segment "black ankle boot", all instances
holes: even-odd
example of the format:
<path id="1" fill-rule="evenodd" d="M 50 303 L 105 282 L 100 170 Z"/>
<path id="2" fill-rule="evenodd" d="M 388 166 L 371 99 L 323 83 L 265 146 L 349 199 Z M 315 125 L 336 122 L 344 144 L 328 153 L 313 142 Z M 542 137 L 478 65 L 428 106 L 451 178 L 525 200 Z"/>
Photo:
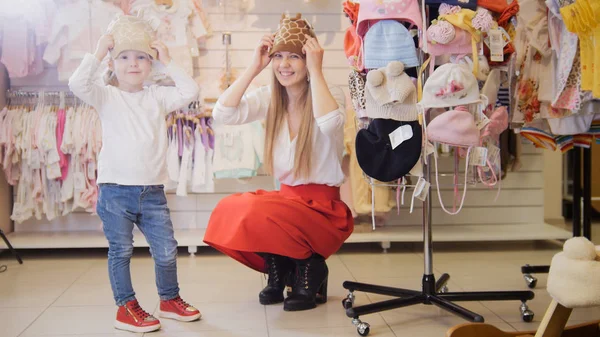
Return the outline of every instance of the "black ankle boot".
<path id="1" fill-rule="evenodd" d="M 265 254 L 264 256 L 267 267 L 268 277 L 268 284 L 259 294 L 259 300 L 262 305 L 266 305 L 280 303 L 284 301 L 283 293 L 287 284 L 291 284 L 291 276 L 294 268 L 294 264 L 289 258 L 272 254 Z"/>
<path id="2" fill-rule="evenodd" d="M 291 295 L 286 298 L 284 302 L 284 311 L 296 311 L 312 309 L 316 307 L 317 303 L 325 303 L 327 300 L 327 291 L 328 269 L 323 257 L 314 253 L 309 259 L 303 260 L 295 260 L 296 264 L 295 280 L 294 281 Z"/>

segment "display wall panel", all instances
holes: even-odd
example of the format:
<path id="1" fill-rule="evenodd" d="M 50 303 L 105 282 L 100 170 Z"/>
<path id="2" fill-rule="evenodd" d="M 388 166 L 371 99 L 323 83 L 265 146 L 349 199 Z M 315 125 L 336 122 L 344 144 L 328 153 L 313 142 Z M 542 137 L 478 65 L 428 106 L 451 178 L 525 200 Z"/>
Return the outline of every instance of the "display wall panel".
<path id="1" fill-rule="evenodd" d="M 232 37 L 231 56 L 234 71 L 239 74 L 244 70 L 260 37 L 264 34 L 274 32 L 283 12 L 293 14 L 300 12 L 315 28 L 318 38 L 325 50 L 324 63 L 324 75 L 329 84 L 343 87 L 347 91 L 349 69 L 343 51 L 343 38 L 349 22 L 342 12 L 341 0 L 323 0 L 307 2 L 299 0 L 288 1 L 250 0 L 246 11 L 236 11 L 232 8 L 226 8 L 228 14 L 224 15 L 224 7 L 215 6 L 219 1 L 205 0 L 206 10 L 214 32 L 205 44 L 206 49 L 200 51 L 201 56 L 195 60 L 195 74 L 205 97 L 219 97 L 218 83 L 224 68 L 225 47 L 222 43 L 222 32 L 230 32 Z M 439 228 L 455 227 L 458 231 L 481 226 L 494 235 L 494 240 L 515 239 L 514 232 L 511 236 L 502 228 L 543 228 L 544 163 L 541 151 L 524 145 L 520 171 L 509 172 L 507 178 L 502 181 L 502 191 L 495 204 L 496 190 L 481 185 L 469 186 L 464 208 L 458 216 L 447 215 L 439 207 L 437 195 L 433 191 L 433 225 Z M 185 197 L 176 196 L 173 191 L 168 192 L 168 202 L 171 209 L 173 224 L 179 233 L 201 233 L 206 226 L 212 210 L 221 199 L 232 193 L 250 191 L 260 188 L 270 190 L 275 186 L 271 177 L 258 177 L 250 180 L 241 181 L 232 179 L 216 181 L 214 193 L 191 194 Z M 18 234 L 38 231 L 64 233 L 79 231 L 101 231 L 101 223 L 98 217 L 79 211 L 52 221 L 31 219 L 14 227 Z M 402 233 L 403 228 L 412 229 L 421 225 L 422 212 L 421 203 L 417 201 L 412 215 L 408 210 L 411 192 L 407 192 L 399 216 L 393 209 L 388 226 Z M 13 87 L 66 88 L 66 82 L 57 81 L 57 72 L 54 66 L 46 65 L 46 70 L 39 76 L 12 80 Z M 254 86 L 271 83 L 271 69 L 266 69 L 254 80 Z M 454 172 L 451 158 L 440 158 L 440 172 L 447 174 Z M 452 202 L 453 190 L 443 187 L 443 199 L 449 206 Z M 549 238 L 540 232 L 521 235 L 528 239 Z M 469 237 L 468 233 L 455 232 L 453 238 Z M 387 231 L 385 237 L 393 237 L 395 241 L 402 241 L 402 234 L 389 236 Z M 381 240 L 382 236 L 373 233 L 373 240 Z M 178 238 L 180 242 L 188 244 L 189 240 Z M 360 241 L 364 241 L 364 233 L 359 233 Z M 202 240 L 195 239 L 194 243 L 200 245 Z M 561 232 L 556 238 L 566 235 Z"/>

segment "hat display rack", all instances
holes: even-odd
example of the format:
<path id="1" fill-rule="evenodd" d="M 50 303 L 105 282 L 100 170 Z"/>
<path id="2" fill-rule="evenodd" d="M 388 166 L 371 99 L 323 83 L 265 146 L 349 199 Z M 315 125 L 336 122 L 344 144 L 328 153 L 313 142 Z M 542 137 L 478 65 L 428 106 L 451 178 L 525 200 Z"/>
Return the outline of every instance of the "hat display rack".
<path id="1" fill-rule="evenodd" d="M 342 303 L 348 317 L 352 319 L 352 323 L 360 336 L 367 336 L 370 332 L 370 325 L 361 320 L 363 316 L 389 310 L 421 304 L 428 305 L 433 305 L 471 322 L 484 322 L 484 317 L 455 303 L 466 301 L 519 301 L 520 305 L 516 308 L 525 322 L 533 321 L 534 314 L 528 307 L 526 302 L 534 298 L 534 293 L 530 291 L 493 291 L 471 292 L 450 292 L 447 285 L 451 275 L 444 273 L 437 280 L 433 271 L 432 210 L 431 188 L 437 186 L 427 183 L 423 185 L 422 181 L 431 181 L 431 160 L 426 160 L 432 151 L 423 145 L 420 151 L 421 156 L 422 176 L 416 183 L 407 181 L 402 177 L 400 181 L 396 179 L 387 182 L 376 180 L 363 170 L 363 175 L 371 187 L 380 186 L 385 186 L 397 189 L 398 194 L 400 187 L 404 190 L 409 188 L 414 191 L 413 196 L 418 195 L 423 204 L 422 217 L 424 260 L 424 271 L 422 277 L 422 286 L 420 290 L 415 290 L 363 283 L 352 281 L 345 281 L 342 286 L 350 292 Z M 355 291 L 391 296 L 396 298 L 354 307 Z M 419 49 L 418 56 L 419 61 L 418 70 L 418 91 L 422 90 L 420 84 L 425 82 L 429 75 L 424 71 L 428 62 L 423 62 L 426 51 Z M 419 40 L 424 35 L 428 21 L 425 0 L 420 1 L 414 0 L 419 3 L 419 9 L 423 19 L 423 25 L 418 30 Z M 355 121 L 358 133 L 364 132 L 373 124 L 373 120 L 360 116 L 358 112 Z M 457 183 L 455 174 L 446 174 L 442 176 L 453 176 L 455 181 L 454 187 L 475 184 L 477 179 L 475 169 L 472 176 L 467 170 L 464 184 Z M 395 143 L 392 147 L 414 136 L 406 127 L 406 132 L 400 132 Z M 379 2 L 375 0 L 348 0 L 352 5 L 356 4 L 362 6 Z M 396 0 L 403 5 L 413 0 Z M 408 124 L 401 122 L 398 130 L 404 128 Z M 373 230 L 375 230 L 374 212 L 372 212 Z M 456 154 L 454 164 L 458 164 L 459 158 Z M 372 192 L 372 205 L 376 201 Z M 419 125 L 424 124 L 419 115 Z M 355 28 L 357 22 L 351 20 Z M 389 141 L 385 147 L 390 149 Z M 354 89 L 351 83 L 351 94 Z M 374 150 L 370 148 L 365 152 Z M 423 43 L 424 49 L 427 44 Z"/>

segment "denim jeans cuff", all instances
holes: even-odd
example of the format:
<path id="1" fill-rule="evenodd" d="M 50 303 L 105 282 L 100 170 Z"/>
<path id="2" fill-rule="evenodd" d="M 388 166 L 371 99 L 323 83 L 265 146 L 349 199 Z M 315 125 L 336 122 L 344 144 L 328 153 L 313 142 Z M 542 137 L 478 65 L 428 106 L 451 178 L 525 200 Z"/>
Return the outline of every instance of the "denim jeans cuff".
<path id="1" fill-rule="evenodd" d="M 180 296 L 181 295 L 177 294 L 173 296 L 159 296 L 161 301 L 166 301 L 174 299 Z"/>
<path id="2" fill-rule="evenodd" d="M 136 297 L 135 296 L 131 296 L 123 300 L 119 301 L 116 302 L 117 306 L 123 306 L 128 302 L 136 299 Z"/>

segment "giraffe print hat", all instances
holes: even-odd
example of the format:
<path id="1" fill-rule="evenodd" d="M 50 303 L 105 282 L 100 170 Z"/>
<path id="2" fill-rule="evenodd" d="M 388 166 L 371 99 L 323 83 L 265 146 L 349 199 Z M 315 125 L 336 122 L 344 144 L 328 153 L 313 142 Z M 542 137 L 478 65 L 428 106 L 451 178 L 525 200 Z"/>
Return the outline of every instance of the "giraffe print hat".
<path id="1" fill-rule="evenodd" d="M 294 17 L 290 17 L 283 14 L 280 21 L 279 26 L 275 34 L 273 49 L 271 49 L 270 56 L 279 51 L 285 51 L 295 53 L 302 56 L 303 54 L 302 49 L 306 41 L 305 34 L 314 37 L 316 36 L 311 25 L 306 19 L 302 18 L 300 12 Z"/>

